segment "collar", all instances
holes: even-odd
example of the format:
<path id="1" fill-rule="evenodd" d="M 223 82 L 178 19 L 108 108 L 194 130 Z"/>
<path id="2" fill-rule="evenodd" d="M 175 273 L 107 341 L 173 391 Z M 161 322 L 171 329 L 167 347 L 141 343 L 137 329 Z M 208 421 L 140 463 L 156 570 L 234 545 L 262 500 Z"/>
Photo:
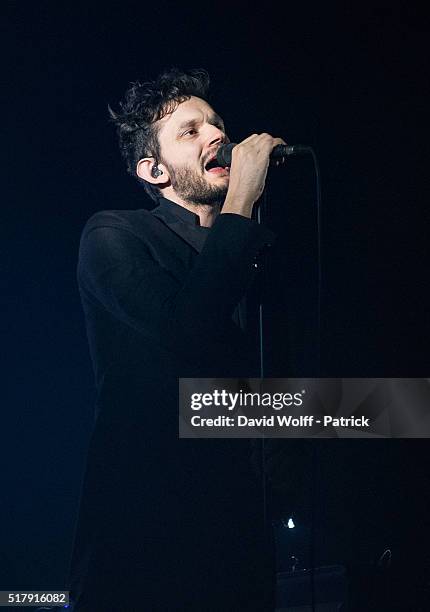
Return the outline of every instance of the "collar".
<path id="1" fill-rule="evenodd" d="M 200 226 L 200 220 L 199 215 L 195 213 L 180 205 L 174 202 L 163 197 L 158 198 L 158 206 L 151 212 L 161 212 L 164 216 L 173 218 L 171 220 L 179 220 L 193 226 Z"/>
<path id="2" fill-rule="evenodd" d="M 210 228 L 200 226 L 200 220 L 198 215 L 179 205 L 165 198 L 159 198 L 157 207 L 151 210 L 151 214 L 157 217 L 175 233 L 198 252 L 202 250 Z"/>

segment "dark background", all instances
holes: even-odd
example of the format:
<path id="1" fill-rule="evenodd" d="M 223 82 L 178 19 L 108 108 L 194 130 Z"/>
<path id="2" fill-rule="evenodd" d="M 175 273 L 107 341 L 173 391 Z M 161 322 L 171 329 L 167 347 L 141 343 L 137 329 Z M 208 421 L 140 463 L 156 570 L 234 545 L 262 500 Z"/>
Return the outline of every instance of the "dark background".
<path id="1" fill-rule="evenodd" d="M 288 141 L 312 145 L 320 161 L 322 180 L 322 376 L 421 377 L 429 375 L 428 282 L 428 160 L 424 127 L 428 112 L 427 49 L 428 21 L 412 7 L 318 9 L 309 4 L 266 5 L 253 9 L 225 4 L 154 3 L 58 5 L 32 3 L 6 9 L 3 90 L 8 94 L 2 115 L 3 149 L 3 260 L 4 266 L 2 402 L 3 494 L 0 506 L 1 550 L 1 589 L 59 588 L 64 584 L 86 451 L 93 419 L 93 381 L 75 275 L 80 232 L 87 218 L 97 210 L 149 206 L 143 190 L 126 174 L 106 111 L 109 102 L 115 109 L 129 82 L 151 78 L 166 67 L 205 67 L 212 77 L 212 104 L 225 120 L 231 140 L 238 141 L 255 132 L 267 131 Z M 278 235 L 269 270 L 270 290 L 266 311 L 268 376 L 316 376 L 316 224 L 314 173 L 310 159 L 295 159 L 284 168 L 269 171 L 267 223 Z M 393 534 L 399 527 L 392 516 L 408 516 L 412 538 L 428 543 L 428 532 L 415 518 L 426 510 L 423 492 L 428 489 L 427 441 L 331 441 L 319 447 L 319 462 L 327 477 L 319 479 L 320 502 L 336 487 L 330 502 L 334 522 L 353 526 L 365 507 L 376 533 L 387 520 Z M 334 532 L 321 530 L 322 541 L 328 543 L 320 562 L 340 561 Z M 351 499 L 351 487 L 360 492 L 345 510 L 345 498 Z M 370 486 L 368 475 L 379 467 L 379 475 Z M 338 478 L 354 472 L 356 481 Z"/>

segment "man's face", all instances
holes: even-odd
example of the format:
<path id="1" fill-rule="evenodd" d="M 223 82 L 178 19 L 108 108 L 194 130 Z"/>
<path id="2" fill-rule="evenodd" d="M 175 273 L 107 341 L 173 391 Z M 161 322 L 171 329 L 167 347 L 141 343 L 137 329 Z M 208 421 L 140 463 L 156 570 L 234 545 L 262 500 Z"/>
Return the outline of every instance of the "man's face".
<path id="1" fill-rule="evenodd" d="M 158 134 L 161 152 L 162 161 L 169 172 L 171 185 L 176 195 L 190 204 L 221 205 L 226 197 L 229 181 L 229 169 L 220 168 L 206 169 L 208 162 L 213 159 L 220 145 L 229 141 L 226 136 L 223 121 L 206 102 L 195 96 L 178 105 L 174 112 L 161 119 Z"/>

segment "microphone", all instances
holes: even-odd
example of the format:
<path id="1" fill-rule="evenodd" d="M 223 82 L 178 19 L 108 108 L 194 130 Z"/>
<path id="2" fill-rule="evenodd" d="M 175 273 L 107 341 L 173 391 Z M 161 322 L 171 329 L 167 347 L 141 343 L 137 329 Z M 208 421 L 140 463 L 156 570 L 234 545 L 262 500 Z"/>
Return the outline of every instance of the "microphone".
<path id="1" fill-rule="evenodd" d="M 274 160 L 289 156 L 306 154 L 311 151 L 311 147 L 303 145 L 276 145 L 270 155 L 270 159 Z M 216 154 L 217 161 L 222 167 L 231 166 L 232 154 L 232 150 L 236 145 L 238 143 L 228 143 L 220 146 Z"/>

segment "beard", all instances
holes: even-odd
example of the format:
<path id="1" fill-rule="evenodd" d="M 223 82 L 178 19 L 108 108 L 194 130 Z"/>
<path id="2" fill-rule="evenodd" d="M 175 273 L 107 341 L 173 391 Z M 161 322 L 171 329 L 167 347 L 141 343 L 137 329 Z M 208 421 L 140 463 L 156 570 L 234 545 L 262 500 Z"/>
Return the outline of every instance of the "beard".
<path id="1" fill-rule="evenodd" d="M 222 205 L 226 197 L 228 189 L 228 185 L 215 185 L 211 184 L 201 175 L 195 170 L 186 165 L 174 168 L 164 162 L 168 169 L 170 177 L 171 184 L 176 194 L 189 204 L 199 205 L 220 206 Z"/>

